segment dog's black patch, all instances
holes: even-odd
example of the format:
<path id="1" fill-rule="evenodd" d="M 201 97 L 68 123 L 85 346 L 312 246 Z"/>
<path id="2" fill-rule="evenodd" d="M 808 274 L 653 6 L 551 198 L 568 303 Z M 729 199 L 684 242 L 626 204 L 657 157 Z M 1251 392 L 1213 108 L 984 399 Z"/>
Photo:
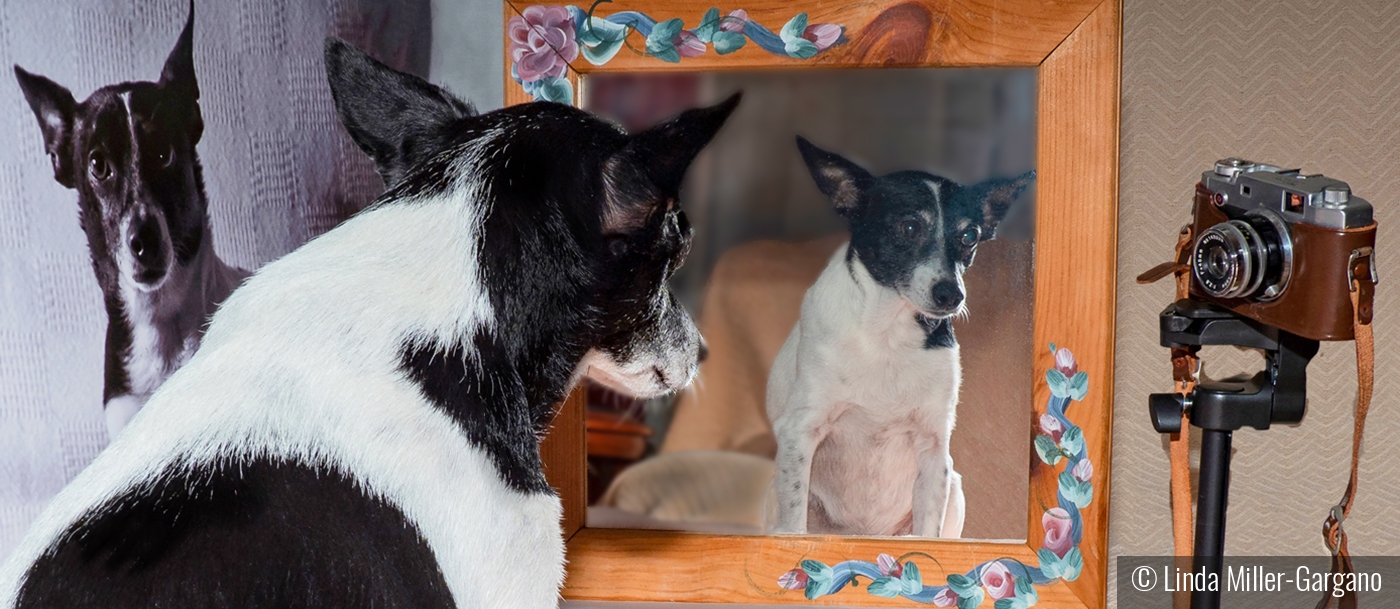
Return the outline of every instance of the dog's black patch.
<path id="1" fill-rule="evenodd" d="M 321 607 L 452 608 L 453 600 L 430 547 L 401 512 L 380 498 L 369 496 L 342 472 L 281 461 L 257 459 L 166 472 L 150 485 L 126 492 L 77 521 L 51 550 L 31 565 L 17 599 L 18 608 L 205 607 L 218 608 L 275 607 Z"/>
<path id="2" fill-rule="evenodd" d="M 544 477 L 538 446 L 539 436 L 548 420 L 550 412 L 532 412 L 523 380 L 502 346 L 489 333 L 477 332 L 470 351 L 459 346 L 428 345 L 424 346 L 405 345 L 401 355 L 402 368 L 432 403 L 454 420 L 472 442 L 487 453 L 503 481 L 513 489 L 526 493 L 545 493 L 551 490 Z"/>
<path id="3" fill-rule="evenodd" d="M 920 327 L 925 333 L 924 349 L 949 348 L 957 345 L 950 318 L 934 318 L 919 313 L 915 313 L 916 320 Z"/>

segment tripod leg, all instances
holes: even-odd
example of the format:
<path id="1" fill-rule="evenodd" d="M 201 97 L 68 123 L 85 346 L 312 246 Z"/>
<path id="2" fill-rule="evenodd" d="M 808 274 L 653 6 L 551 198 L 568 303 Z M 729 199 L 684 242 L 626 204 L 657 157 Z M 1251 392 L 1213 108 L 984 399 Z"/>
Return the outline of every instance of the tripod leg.
<path id="1" fill-rule="evenodd" d="M 1223 585 L 1223 565 L 1225 526 L 1230 467 L 1232 431 L 1203 430 L 1202 437 L 1193 573 L 1215 574 L 1215 581 Z M 1194 590 L 1191 596 L 1191 609 L 1220 609 L 1220 592 L 1218 586 L 1216 590 Z"/>

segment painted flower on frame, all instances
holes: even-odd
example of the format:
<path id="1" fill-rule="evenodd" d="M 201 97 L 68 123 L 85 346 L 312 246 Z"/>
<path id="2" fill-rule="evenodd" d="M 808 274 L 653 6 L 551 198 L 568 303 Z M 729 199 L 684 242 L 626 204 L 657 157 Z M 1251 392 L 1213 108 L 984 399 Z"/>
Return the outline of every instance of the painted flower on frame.
<path id="1" fill-rule="evenodd" d="M 803 569 L 799 568 L 788 571 L 780 576 L 778 582 L 782 588 L 790 590 L 804 590 L 810 578 Z"/>
<path id="2" fill-rule="evenodd" d="M 696 57 L 704 54 L 706 49 L 706 44 L 693 32 L 689 30 L 681 30 L 673 40 L 672 42 L 681 57 Z"/>
<path id="3" fill-rule="evenodd" d="M 946 587 L 937 594 L 933 599 L 933 605 L 940 607 L 952 607 L 957 605 L 960 597 L 953 591 L 951 587 Z"/>
<path id="4" fill-rule="evenodd" d="M 522 82 L 534 82 L 548 78 L 561 78 L 565 76 L 569 62 L 577 58 L 579 51 L 573 18 L 565 7 L 533 5 L 525 8 L 519 16 L 512 17 L 507 24 L 507 32 L 510 39 L 510 55 L 516 71 L 516 75 Z"/>
<path id="5" fill-rule="evenodd" d="M 1064 508 L 1054 507 L 1042 515 L 1042 523 L 1045 533 L 1042 547 L 1053 553 L 1058 557 L 1063 558 L 1074 545 L 1072 536 L 1073 522 L 1070 515 Z"/>
<path id="6" fill-rule="evenodd" d="M 999 600 L 1005 598 L 1014 597 L 1016 592 L 1015 579 L 1007 567 L 999 561 L 993 561 L 983 569 L 980 580 L 987 591 L 988 596 L 994 600 Z"/>
<path id="7" fill-rule="evenodd" d="M 748 20 L 747 12 L 743 9 L 738 9 L 728 13 L 730 14 L 720 21 L 719 27 L 722 31 L 731 32 L 743 32 Z"/>
<path id="8" fill-rule="evenodd" d="M 1063 424 L 1056 418 L 1048 413 L 1040 415 L 1039 423 L 1041 431 L 1046 435 L 1051 437 L 1054 442 L 1059 442 L 1064 430 Z"/>
<path id="9" fill-rule="evenodd" d="M 830 47 L 840 39 L 843 33 L 843 27 L 833 24 L 816 24 L 807 26 L 801 36 L 815 44 L 817 51 L 825 50 Z"/>
<path id="10" fill-rule="evenodd" d="M 1087 457 L 1079 461 L 1071 470 L 1072 476 L 1077 480 L 1081 482 L 1089 482 L 1093 474 L 1093 468 L 1092 463 Z"/>
<path id="11" fill-rule="evenodd" d="M 903 568 L 895 558 L 888 554 L 883 553 L 878 555 L 877 560 L 878 569 L 882 577 L 891 577 L 898 578 L 902 576 Z"/>
<path id="12" fill-rule="evenodd" d="M 1072 352 L 1066 348 L 1060 348 L 1054 352 L 1055 366 L 1058 370 L 1068 378 L 1072 377 L 1078 372 L 1077 363 Z"/>

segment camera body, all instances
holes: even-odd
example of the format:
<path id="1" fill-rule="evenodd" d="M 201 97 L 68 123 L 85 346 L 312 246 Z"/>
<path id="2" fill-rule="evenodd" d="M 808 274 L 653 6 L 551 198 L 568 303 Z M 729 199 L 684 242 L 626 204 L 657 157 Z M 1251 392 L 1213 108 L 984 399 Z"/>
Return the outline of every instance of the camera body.
<path id="1" fill-rule="evenodd" d="M 1351 340 L 1353 336 L 1350 272 L 1359 257 L 1366 257 L 1374 281 L 1374 249 L 1376 225 L 1370 203 L 1351 194 L 1348 184 L 1319 174 L 1308 175 L 1274 166 L 1233 158 L 1218 161 L 1213 170 L 1204 172 L 1195 193 L 1193 229 L 1194 243 L 1190 253 L 1191 295 L 1267 325 L 1314 340 Z"/>

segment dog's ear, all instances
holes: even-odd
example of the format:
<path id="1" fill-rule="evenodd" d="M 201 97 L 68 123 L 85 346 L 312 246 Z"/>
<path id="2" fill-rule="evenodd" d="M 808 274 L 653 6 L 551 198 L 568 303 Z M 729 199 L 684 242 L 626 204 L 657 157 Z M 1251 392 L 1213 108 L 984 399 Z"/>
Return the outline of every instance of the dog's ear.
<path id="1" fill-rule="evenodd" d="M 440 133 L 442 126 L 457 119 L 475 115 L 474 108 L 446 91 L 415 76 L 394 70 L 340 39 L 328 37 L 325 42 L 325 63 L 328 80 L 337 111 L 346 129 L 358 146 L 372 158 L 387 188 L 394 185 L 415 165 L 439 154 L 447 143 Z"/>
<path id="2" fill-rule="evenodd" d="M 191 0 L 187 21 L 174 47 L 167 58 L 162 70 L 158 83 L 166 99 L 177 101 L 180 112 L 173 113 L 174 119 L 183 122 L 192 144 L 198 143 L 202 135 L 203 124 L 198 105 L 199 90 L 194 67 L 193 54 L 194 6 Z"/>
<path id="3" fill-rule="evenodd" d="M 1036 172 L 1032 170 L 1014 178 L 993 178 L 967 188 L 959 195 L 970 197 L 982 215 L 981 225 L 984 239 L 994 239 L 998 226 L 1016 201 L 1035 180 Z"/>
<path id="4" fill-rule="evenodd" d="M 75 184 L 72 169 L 72 130 L 76 103 L 70 91 L 64 87 L 43 76 L 30 73 L 15 64 L 14 71 L 20 87 L 40 126 L 46 150 L 52 165 L 55 180 L 66 187 L 73 188 Z"/>
<path id="5" fill-rule="evenodd" d="M 664 122 L 632 136 L 623 149 L 609 158 L 604 167 L 604 180 L 607 188 L 603 227 L 605 233 L 622 233 L 641 226 L 650 215 L 656 205 L 675 200 L 688 167 L 699 153 L 714 137 L 738 105 L 742 95 L 741 91 L 713 106 L 688 110 Z"/>
<path id="6" fill-rule="evenodd" d="M 874 180 L 873 176 L 863 168 L 848 159 L 817 147 L 799 135 L 796 140 L 800 152 L 819 190 L 830 198 L 837 212 L 844 216 L 855 210 L 860 200 L 860 194 L 871 185 Z"/>

